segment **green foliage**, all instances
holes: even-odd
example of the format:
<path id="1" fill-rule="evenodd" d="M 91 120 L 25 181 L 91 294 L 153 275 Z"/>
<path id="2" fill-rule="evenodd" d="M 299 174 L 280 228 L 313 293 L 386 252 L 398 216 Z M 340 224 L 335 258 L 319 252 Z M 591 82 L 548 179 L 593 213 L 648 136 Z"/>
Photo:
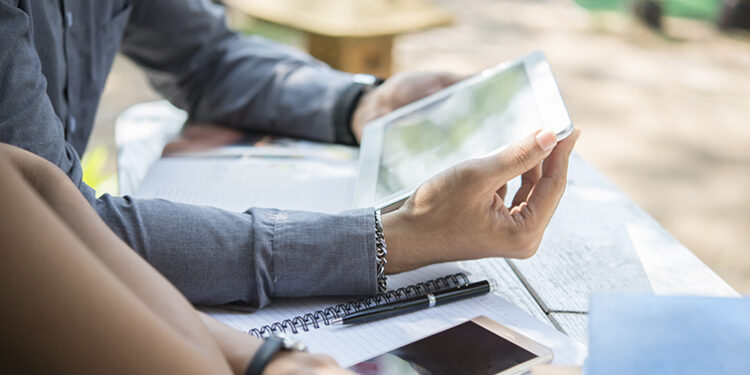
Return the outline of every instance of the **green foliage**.
<path id="1" fill-rule="evenodd" d="M 604 10 L 618 10 L 623 9 L 622 0 L 574 0 L 578 5 L 586 9 L 591 11 Z"/>
<path id="2" fill-rule="evenodd" d="M 692 18 L 710 21 L 716 20 L 718 17 L 721 5 L 719 0 L 671 0 L 665 2 L 666 14 L 675 17 Z"/>
<path id="3" fill-rule="evenodd" d="M 303 34 L 291 28 L 276 24 L 260 20 L 254 20 L 243 24 L 240 28 L 239 31 L 245 34 L 252 35 L 257 35 L 282 43 L 298 47 L 303 47 L 305 43 Z"/>
<path id="4" fill-rule="evenodd" d="M 720 0 L 661 0 L 666 15 L 676 17 L 700 19 L 710 21 L 716 20 L 720 7 Z M 576 3 L 582 7 L 591 11 L 618 10 L 625 10 L 629 9 L 630 5 L 634 0 L 575 0 Z"/>
<path id="5" fill-rule="evenodd" d="M 84 154 L 81 161 L 83 172 L 82 180 L 99 194 L 107 193 L 115 195 L 118 194 L 117 178 L 115 174 L 106 172 L 106 165 L 109 155 L 106 147 L 102 145 L 98 145 Z"/>

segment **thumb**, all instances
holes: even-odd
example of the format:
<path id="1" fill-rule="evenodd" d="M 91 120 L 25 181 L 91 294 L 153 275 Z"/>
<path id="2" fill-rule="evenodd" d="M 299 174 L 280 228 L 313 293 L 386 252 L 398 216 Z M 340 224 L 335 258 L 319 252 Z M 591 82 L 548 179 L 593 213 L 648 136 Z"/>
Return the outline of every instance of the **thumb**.
<path id="1" fill-rule="evenodd" d="M 485 158 L 480 161 L 485 165 L 485 170 L 490 171 L 492 178 L 499 184 L 503 184 L 515 177 L 524 173 L 530 170 L 541 163 L 550 153 L 557 143 L 556 134 L 550 130 L 544 129 L 535 132 L 515 142 L 497 154 Z"/>

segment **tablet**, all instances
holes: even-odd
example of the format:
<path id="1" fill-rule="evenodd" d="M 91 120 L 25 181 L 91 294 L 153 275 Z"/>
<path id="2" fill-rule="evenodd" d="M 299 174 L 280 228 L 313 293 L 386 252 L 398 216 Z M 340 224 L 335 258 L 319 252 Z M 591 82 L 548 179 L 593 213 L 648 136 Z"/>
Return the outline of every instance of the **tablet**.
<path id="1" fill-rule="evenodd" d="M 536 365 L 550 362 L 553 358 L 552 350 L 484 316 L 479 316 L 471 320 L 388 352 L 351 366 L 349 370 L 361 375 L 453 375 L 457 374 L 470 375 L 500 375 L 523 374 Z"/>
<path id="2" fill-rule="evenodd" d="M 410 196 L 417 187 L 435 174 L 460 162 L 498 152 L 511 143 L 539 129 L 546 128 L 554 131 L 560 140 L 572 133 L 573 127 L 548 62 L 541 52 L 535 52 L 518 60 L 503 63 L 453 85 L 439 92 L 412 103 L 373 121 L 365 127 L 360 150 L 359 175 L 355 191 L 354 207 L 376 207 L 386 212 Z"/>

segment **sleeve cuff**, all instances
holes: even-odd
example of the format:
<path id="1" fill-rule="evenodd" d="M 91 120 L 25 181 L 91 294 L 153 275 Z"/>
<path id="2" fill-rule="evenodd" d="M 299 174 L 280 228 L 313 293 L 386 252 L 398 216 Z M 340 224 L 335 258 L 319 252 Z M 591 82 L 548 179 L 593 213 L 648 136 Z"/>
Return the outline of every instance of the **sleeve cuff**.
<path id="1" fill-rule="evenodd" d="M 377 291 L 375 225 L 373 212 L 372 208 L 347 211 L 337 215 L 330 215 L 308 212 L 268 210 L 263 221 L 270 221 L 272 232 L 269 243 L 271 251 L 271 264 L 266 275 L 269 279 L 272 297 L 293 297 L 347 295 L 374 295 Z"/>

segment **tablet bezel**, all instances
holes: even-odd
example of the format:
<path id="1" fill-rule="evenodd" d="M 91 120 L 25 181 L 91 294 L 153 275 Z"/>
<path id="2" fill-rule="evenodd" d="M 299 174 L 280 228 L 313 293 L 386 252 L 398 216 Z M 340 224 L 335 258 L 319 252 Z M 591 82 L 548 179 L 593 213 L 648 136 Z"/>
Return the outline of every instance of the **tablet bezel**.
<path id="1" fill-rule="evenodd" d="M 455 92 L 464 88 L 475 84 L 499 72 L 518 65 L 524 65 L 534 99 L 537 104 L 544 128 L 561 130 L 557 131 L 558 142 L 572 133 L 573 126 L 550 66 L 542 52 L 536 51 L 517 60 L 505 62 L 483 71 L 438 92 L 409 104 L 370 122 L 365 127 L 360 148 L 359 173 L 355 189 L 354 208 L 374 206 L 383 213 L 397 209 L 405 199 L 412 195 L 416 188 L 406 188 L 387 197 L 381 202 L 374 202 L 381 159 L 382 145 L 385 128 L 395 120 L 425 108 L 447 98 Z"/>

